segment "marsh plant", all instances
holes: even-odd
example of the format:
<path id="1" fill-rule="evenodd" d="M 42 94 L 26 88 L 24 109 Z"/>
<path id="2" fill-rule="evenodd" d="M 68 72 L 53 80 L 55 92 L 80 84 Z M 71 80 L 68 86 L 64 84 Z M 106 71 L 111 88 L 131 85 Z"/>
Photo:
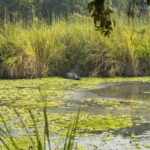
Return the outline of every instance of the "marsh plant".
<path id="1" fill-rule="evenodd" d="M 51 26 L 43 22 L 38 21 L 38 22 L 33 21 L 32 25 L 26 25 L 21 21 L 14 24 L 7 22 L 1 25 L 0 32 L 0 78 L 29 78 L 53 76 L 60 76 L 69 71 L 74 71 L 82 76 L 111 76 L 109 77 L 118 76 L 143 76 L 150 75 L 150 52 L 149 23 L 141 23 L 135 19 L 133 24 L 128 22 L 124 15 L 114 16 L 118 20 L 114 30 L 109 37 L 104 37 L 101 33 L 96 31 L 93 26 L 92 18 L 76 14 L 69 16 L 67 21 L 63 19 L 55 19 L 54 20 Z"/>
<path id="2" fill-rule="evenodd" d="M 9 126 L 7 123 L 5 119 L 5 117 L 0 114 L 0 118 L 4 126 L 4 128 L 1 128 L 0 126 L 0 140 L 1 144 L 5 149 L 10 150 L 14 149 L 17 150 L 53 150 L 53 148 L 51 145 L 50 134 L 50 130 L 48 121 L 47 106 L 47 102 L 46 97 L 42 95 L 41 90 L 42 89 L 38 88 L 39 92 L 40 92 L 41 98 L 43 101 L 43 117 L 44 123 L 43 136 L 41 135 L 41 131 L 40 133 L 38 127 L 37 123 L 36 118 L 33 113 L 31 109 L 27 109 L 27 110 L 32 121 L 35 134 L 33 137 L 33 135 L 29 130 L 25 121 L 23 121 L 23 119 L 17 110 L 14 106 L 11 106 L 17 116 L 17 119 L 19 119 L 21 123 L 22 127 L 22 129 L 24 129 L 28 140 L 27 141 L 28 145 L 31 145 L 27 147 L 26 148 L 19 145 L 22 144 L 23 146 L 23 143 L 18 143 L 17 144 L 16 139 L 12 134 L 10 128 L 9 130 Z M 79 110 L 76 117 L 74 118 L 68 127 L 66 138 L 65 138 L 62 150 L 72 150 L 74 146 L 75 136 L 76 136 L 77 126 L 79 118 L 80 110 Z"/>

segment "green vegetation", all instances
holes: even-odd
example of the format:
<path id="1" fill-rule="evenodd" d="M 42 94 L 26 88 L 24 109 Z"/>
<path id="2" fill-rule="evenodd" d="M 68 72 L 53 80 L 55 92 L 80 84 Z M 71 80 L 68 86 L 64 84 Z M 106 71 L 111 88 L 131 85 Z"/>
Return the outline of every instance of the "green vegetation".
<path id="1" fill-rule="evenodd" d="M 18 117 L 14 118 L 13 117 L 12 115 L 11 118 L 8 119 L 15 119 L 20 121 L 21 125 L 20 131 L 21 130 L 25 130 L 24 135 L 22 135 L 21 139 L 20 137 L 16 140 L 12 134 L 11 133 L 8 122 L 7 123 L 6 118 L 3 117 L 3 110 L 2 113 L 0 111 L 0 124 L 1 122 L 3 123 L 3 127 L 1 128 L 0 126 L 0 146 L 2 146 L 2 148 L 6 148 L 8 150 L 13 150 L 11 149 L 18 150 L 26 149 L 33 150 L 47 150 L 47 149 L 51 150 L 52 148 L 50 142 L 50 137 L 49 132 L 50 134 L 49 126 L 48 117 L 48 112 L 47 108 L 48 108 L 46 96 L 45 94 L 44 96 L 40 88 L 37 88 L 39 92 L 41 100 L 43 104 L 43 111 L 38 112 L 40 113 L 43 112 L 43 117 L 42 115 L 39 117 L 42 117 L 42 122 L 44 123 L 44 127 L 43 132 L 39 132 L 39 130 L 36 117 L 35 116 L 31 110 L 32 109 L 26 109 L 28 112 L 29 117 L 27 118 L 30 119 L 30 123 L 27 121 L 23 119 L 25 118 L 21 116 L 19 111 L 11 104 L 10 103 L 10 108 L 14 110 L 13 111 L 12 113 Z M 74 141 L 75 139 L 77 126 L 79 118 L 80 110 L 72 123 L 69 123 L 68 127 L 68 131 L 64 145 L 64 150 L 72 150 L 74 145 Z M 35 132 L 35 136 L 32 135 L 30 130 L 29 129 L 32 128 L 33 128 Z M 15 126 L 13 126 L 13 131 L 15 128 Z M 42 126 L 43 125 L 40 125 L 40 130 Z M 27 137 L 24 138 L 25 134 Z M 43 138 L 42 136 L 41 134 L 43 134 Z M 23 114 L 26 115 L 26 113 Z M 49 118 L 52 119 L 52 117 Z M 17 130 L 19 129 L 18 127 Z M 31 126 L 32 123 L 32 127 Z"/>
<path id="2" fill-rule="evenodd" d="M 79 81 L 67 80 L 62 78 L 58 78 L 53 78 L 37 79 L 1 80 L 0 83 L 1 87 L 0 92 L 0 101 L 1 107 L 0 112 L 1 116 L 0 121 L 0 134 L 2 135 L 6 132 L 11 131 L 8 138 L 3 139 L 8 146 L 12 148 L 9 141 L 12 140 L 11 137 L 14 138 L 15 144 L 20 148 L 26 149 L 33 144 L 29 136 L 30 135 L 34 143 L 40 140 L 43 147 L 44 142 L 43 133 L 45 133 L 45 139 L 48 138 L 48 133 L 50 133 L 50 140 L 53 139 L 54 141 L 53 134 L 59 135 L 56 140 L 61 141 L 61 143 L 65 143 L 63 139 L 64 139 L 67 134 L 66 144 L 72 143 L 74 140 L 74 136 L 85 136 L 92 135 L 98 132 L 107 132 L 110 130 L 115 130 L 120 128 L 124 128 L 131 127 L 135 121 L 137 125 L 141 122 L 143 118 L 139 117 L 133 118 L 132 116 L 128 115 L 113 116 L 109 115 L 92 114 L 82 111 L 85 105 L 81 105 L 81 110 L 80 114 L 77 118 L 72 125 L 72 127 L 77 129 L 75 134 L 74 130 L 70 127 L 68 132 L 68 128 L 71 120 L 77 116 L 76 110 L 63 112 L 54 112 L 55 108 L 62 109 L 66 107 L 70 107 L 72 109 L 79 106 L 75 106 L 66 100 L 74 95 L 70 90 L 76 90 L 88 88 L 92 88 L 96 87 L 98 83 L 103 82 L 135 81 L 150 82 L 150 77 L 126 78 L 84 78 Z M 119 109 L 133 109 L 139 107 L 141 107 L 141 103 L 132 101 L 130 102 L 126 102 L 107 100 L 96 99 L 90 100 L 88 98 L 85 104 L 97 105 L 99 108 L 102 107 Z M 12 131 L 15 135 L 15 138 L 11 135 Z M 46 111 L 42 109 L 46 105 Z M 3 124 L 5 119 L 5 127 Z M 78 119 L 78 124 L 75 123 Z M 7 125 L 7 131 L 5 129 Z M 146 106 L 149 107 L 149 105 Z M 28 132 L 25 131 L 28 130 Z"/>
<path id="3" fill-rule="evenodd" d="M 144 145 L 144 148 L 150 149 L 150 145 Z"/>
<path id="4" fill-rule="evenodd" d="M 39 130 L 37 127 L 37 122 L 35 117 L 30 109 L 28 109 L 28 112 L 33 123 L 33 127 L 35 131 L 35 136 L 31 135 L 31 132 L 30 132 L 26 122 L 24 122 L 23 117 L 21 117 L 17 110 L 13 107 L 13 109 L 18 118 L 16 119 L 20 119 L 20 121 L 22 125 L 22 130 L 25 129 L 25 133 L 27 137 L 22 136 L 21 138 L 15 138 L 11 135 L 11 131 L 9 130 L 8 125 L 5 120 L 3 116 L 0 113 L 0 117 L 4 126 L 5 129 L 0 128 L 0 141 L 2 142 L 0 146 L 2 146 L 2 148 L 6 148 L 6 150 L 21 150 L 25 148 L 25 149 L 32 150 L 47 150 L 47 149 L 51 150 L 52 148 L 50 142 L 50 137 L 49 132 L 50 134 L 49 125 L 47 111 L 46 101 L 44 101 L 45 105 L 43 108 L 44 127 L 44 133 L 42 133 L 44 137 L 44 138 L 39 134 Z M 78 112 L 77 115 L 72 123 L 69 123 L 68 130 L 65 141 L 63 150 L 72 150 L 74 145 L 74 142 L 76 134 L 77 126 L 79 118 L 79 113 L 81 112 Z M 47 143 L 49 144 L 46 144 Z"/>
<path id="5" fill-rule="evenodd" d="M 136 21 L 135 28 L 134 28 L 125 21 L 124 22 L 121 18 L 113 32 L 109 38 L 102 35 L 94 30 L 92 22 L 90 18 L 77 14 L 70 16 L 68 21 L 61 20 L 57 20 L 50 26 L 42 22 L 35 20 L 30 27 L 24 27 L 23 23 L 19 22 L 14 24 L 10 24 L 8 23 L 4 24 L 0 30 L 0 78 L 29 78 L 62 75 L 66 72 L 72 70 L 76 72 L 82 76 L 108 76 L 112 77 L 117 76 L 143 76 L 150 75 L 150 51 L 149 24 L 141 24 Z"/>
<path id="6" fill-rule="evenodd" d="M 150 3 L 150 0 L 140 1 L 142 0 L 126 0 L 119 2 L 121 1 L 115 0 L 91 0 L 88 5 L 88 9 L 91 14 L 91 15 L 93 18 L 96 29 L 101 31 L 105 36 L 109 36 L 111 32 L 113 29 L 113 25 L 115 25 L 115 21 L 113 17 L 112 18 L 112 13 L 114 13 L 114 8 L 111 7 L 114 6 L 118 12 L 119 13 L 124 12 L 128 17 L 129 18 L 127 19 L 132 18 L 132 22 L 135 18 L 139 18 L 139 20 L 144 21 L 143 17 L 148 19 L 149 15 L 148 9 L 149 9 L 148 7 Z"/>
<path id="7" fill-rule="evenodd" d="M 53 143 L 59 143 L 60 148 L 66 150 L 72 150 L 74 146 L 75 137 L 79 137 L 92 136 L 96 133 L 111 133 L 119 130 L 136 126 L 140 126 L 145 118 L 139 115 L 138 109 L 144 109 L 148 112 L 150 108 L 148 103 L 144 104 L 145 101 L 122 101 L 109 99 L 95 98 L 85 98 L 79 95 L 79 101 L 72 102 L 80 90 L 95 88 L 100 82 L 118 82 L 131 81 L 150 82 L 150 51 L 150 29 L 149 20 L 147 20 L 147 16 L 142 14 L 148 8 L 138 7 L 136 3 L 135 13 L 135 19 L 131 20 L 125 15 L 127 10 L 133 3 L 128 6 L 128 0 L 121 1 L 117 0 L 109 0 L 104 5 L 105 0 L 95 0 L 90 2 L 87 0 L 25 0 L 0 0 L 0 80 L 0 110 L 0 149 L 14 150 L 19 149 L 40 150 L 53 149 Z M 74 71 L 82 78 L 79 81 L 69 80 L 62 78 L 66 72 Z M 95 27 L 104 33 L 97 32 L 94 28 L 91 18 L 87 12 L 87 6 L 88 2 L 90 11 L 94 19 Z M 88 108 L 97 108 L 93 113 L 87 111 Z M 104 142 L 111 140 L 109 136 L 102 138 Z M 108 110 L 108 114 L 101 114 L 103 108 Z M 138 115 L 132 115 L 133 111 L 138 112 Z M 83 149 L 81 145 L 77 145 L 78 149 Z M 113 6 L 114 14 L 109 6 Z M 113 19 L 116 24 L 114 29 L 113 23 Z M 112 111 L 117 111 L 117 114 L 113 114 Z M 80 105 L 81 111 L 77 113 Z M 142 16 L 141 21 L 137 16 Z M 147 148 L 150 146 L 146 145 L 143 147 Z M 144 77 L 136 77 L 138 76 L 146 76 Z M 107 77 L 115 77 L 113 78 L 105 78 Z M 102 34 L 108 35 L 107 37 Z"/>
<path id="8" fill-rule="evenodd" d="M 25 23 L 30 24 L 34 18 L 34 17 L 38 17 L 40 20 L 44 20 L 51 24 L 53 21 L 53 17 L 54 15 L 58 17 L 63 17 L 67 18 L 68 15 L 74 12 L 77 12 L 83 14 L 87 14 L 87 10 L 86 9 L 88 1 L 89 0 L 60 0 L 62 1 L 56 0 L 19 0 L 21 1 L 15 0 L 1 0 L 0 3 L 0 21 L 1 23 L 7 21 L 15 22 L 18 21 L 23 20 Z"/>
<path id="9" fill-rule="evenodd" d="M 63 105 L 63 101 L 64 99 L 68 99 L 73 96 L 73 93 L 69 90 L 77 89 L 81 89 L 94 88 L 96 87 L 98 83 L 105 82 L 118 82 L 127 81 L 134 82 L 132 81 L 150 82 L 150 77 L 140 77 L 120 78 L 81 78 L 83 79 L 78 81 L 63 79 L 64 78 L 51 77 L 53 78 L 35 79 L 27 79 L 7 80 L 0 80 L 0 104 L 2 105 L 6 105 L 13 104 L 14 106 L 18 106 L 24 108 L 26 107 L 29 108 L 28 106 L 32 107 L 35 106 L 34 108 L 41 107 L 43 106 L 42 103 L 38 89 L 39 86 L 46 97 L 47 96 L 48 101 L 47 102 L 48 107 L 55 106 Z M 119 104 L 116 102 L 114 102 L 114 104 Z M 105 105 L 105 101 L 103 101 L 102 104 L 104 103 Z M 101 101 L 95 103 L 101 103 Z M 0 111 L 2 111 L 2 107 L 1 109 Z"/>

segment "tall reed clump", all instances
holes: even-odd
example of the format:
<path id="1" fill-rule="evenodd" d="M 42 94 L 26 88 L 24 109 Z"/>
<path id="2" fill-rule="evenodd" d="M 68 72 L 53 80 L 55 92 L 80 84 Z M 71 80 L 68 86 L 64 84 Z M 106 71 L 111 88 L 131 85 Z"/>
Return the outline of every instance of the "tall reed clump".
<path id="1" fill-rule="evenodd" d="M 149 66 L 150 62 L 150 47 L 149 28 L 149 24 L 143 24 L 136 21 L 134 28 L 125 21 L 119 17 L 117 21 L 116 20 L 117 24 L 109 38 L 105 37 L 94 29 L 91 19 L 87 17 L 76 14 L 71 16 L 68 21 L 62 20 L 55 20 L 51 26 L 43 22 L 38 22 L 34 23 L 30 26 L 25 26 L 21 23 L 12 24 L 10 23 L 4 24 L 0 31 L 0 78 L 26 78 L 43 77 L 57 75 L 62 75 L 68 71 L 74 71 L 78 73 L 82 76 L 137 76 L 150 75 L 150 70 Z"/>

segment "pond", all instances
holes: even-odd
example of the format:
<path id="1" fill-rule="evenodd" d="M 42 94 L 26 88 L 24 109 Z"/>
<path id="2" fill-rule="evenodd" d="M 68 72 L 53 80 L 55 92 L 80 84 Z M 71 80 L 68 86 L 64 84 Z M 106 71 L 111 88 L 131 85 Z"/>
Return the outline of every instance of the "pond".
<path id="1" fill-rule="evenodd" d="M 43 133 L 43 101 L 40 95 L 44 95 L 47 99 L 49 127 L 51 132 L 51 143 L 53 148 L 61 148 L 64 142 L 62 137 L 66 136 L 67 129 L 70 123 L 76 115 L 80 107 L 80 116 L 77 129 L 76 144 L 79 150 L 101 150 L 118 150 L 131 149 L 135 150 L 140 149 L 144 150 L 150 148 L 150 96 L 150 77 L 138 78 L 87 78 L 83 78 L 79 81 L 76 81 L 53 77 L 53 78 L 25 80 L 0 80 L 0 113 L 6 121 L 9 129 L 21 148 L 28 147 L 27 142 L 22 143 L 22 140 L 26 140 L 24 131 L 20 122 L 13 110 L 11 106 L 15 107 L 31 133 L 31 135 L 34 135 L 33 123 L 27 110 L 28 108 L 31 109 L 35 117 L 41 136 Z M 0 127 L 4 128 L 3 124 L 0 118 Z M 40 94 L 38 86 L 43 93 Z"/>
<path id="2" fill-rule="evenodd" d="M 89 91 L 92 93 L 96 96 L 106 98 L 110 98 L 122 100 L 134 100 L 145 101 L 150 100 L 150 83 L 136 82 L 122 82 L 120 83 L 106 83 L 100 84 L 101 88 L 99 89 L 94 89 Z"/>
<path id="3" fill-rule="evenodd" d="M 106 83 L 101 83 L 98 87 L 94 89 L 80 90 L 74 90 L 75 95 L 71 98 L 66 100 L 66 107 L 60 108 L 53 108 L 52 111 L 57 112 L 68 112 L 77 111 L 80 105 L 82 113 L 83 112 L 96 115 L 100 114 L 104 116 L 112 115 L 113 116 L 131 116 L 133 120 L 132 121 L 132 126 L 125 128 L 121 128 L 117 130 L 111 130 L 111 134 L 104 134 L 97 130 L 95 131 L 91 131 L 89 132 L 95 134 L 95 136 L 82 137 L 77 138 L 77 142 L 85 148 L 89 150 L 95 149 L 105 149 L 105 150 L 109 149 L 113 150 L 136 149 L 150 149 L 150 142 L 149 144 L 150 138 L 150 82 L 113 82 L 108 82 Z M 137 123 L 136 117 L 142 117 L 142 120 Z M 69 102 L 69 107 L 68 105 Z"/>
<path id="4" fill-rule="evenodd" d="M 106 99 L 117 100 L 123 103 L 135 101 L 136 102 L 141 102 L 141 105 L 136 108 L 132 108 L 127 111 L 114 109 L 110 111 L 106 108 L 105 110 L 105 107 L 101 108 L 95 108 L 97 107 L 92 108 L 91 112 L 95 112 L 100 113 L 104 115 L 106 114 L 119 115 L 130 115 L 133 117 L 141 116 L 144 118 L 144 122 L 139 123 L 139 125 L 133 124 L 133 126 L 132 127 L 120 129 L 114 132 L 113 134 L 117 136 L 113 137 L 111 138 L 113 139 L 108 142 L 104 142 L 107 143 L 105 146 L 99 146 L 102 148 L 109 149 L 108 147 L 120 150 L 123 149 L 129 148 L 130 146 L 134 149 L 135 148 L 140 147 L 143 149 L 148 147 L 150 139 L 150 83 L 132 82 L 123 82 L 121 83 L 108 83 L 100 84 L 100 88 L 86 91 L 83 92 L 83 97 L 90 98 L 101 98 Z M 136 142 L 131 142 L 133 141 L 125 139 L 118 137 L 121 135 L 122 137 L 126 137 L 131 136 L 138 139 Z M 91 108 L 87 108 L 88 112 Z M 101 109 L 101 111 L 100 111 L 96 109 Z M 136 146 L 133 148 L 132 146 Z M 121 145 L 123 144 L 124 146 Z"/>

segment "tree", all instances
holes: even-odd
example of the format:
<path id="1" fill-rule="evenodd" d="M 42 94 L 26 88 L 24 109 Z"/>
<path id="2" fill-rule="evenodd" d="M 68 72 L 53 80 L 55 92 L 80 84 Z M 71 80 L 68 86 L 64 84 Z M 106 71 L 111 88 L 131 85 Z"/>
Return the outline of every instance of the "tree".
<path id="1" fill-rule="evenodd" d="M 93 18 L 96 29 L 102 31 L 106 36 L 109 35 L 113 28 L 113 21 L 111 17 L 112 12 L 113 14 L 113 9 L 111 8 L 109 4 L 109 0 L 91 0 L 93 1 L 89 2 L 88 7 L 90 13 Z M 127 0 L 128 4 L 128 9 L 127 13 L 129 17 L 134 17 L 135 11 L 135 7 L 136 5 L 139 10 L 141 15 L 146 15 L 148 12 L 148 5 L 150 5 L 150 0 Z"/>
<path id="2" fill-rule="evenodd" d="M 28 22 L 31 18 L 32 21 L 33 17 L 38 17 L 39 19 L 43 19 L 47 21 L 48 22 L 52 22 L 52 16 L 59 17 L 66 17 L 70 14 L 75 12 L 82 13 L 87 9 L 86 7 L 88 3 L 88 0 L 46 0 L 0 0 L 0 21 L 8 20 L 12 22 L 13 21 L 17 21 L 20 19 L 22 19 Z"/>

